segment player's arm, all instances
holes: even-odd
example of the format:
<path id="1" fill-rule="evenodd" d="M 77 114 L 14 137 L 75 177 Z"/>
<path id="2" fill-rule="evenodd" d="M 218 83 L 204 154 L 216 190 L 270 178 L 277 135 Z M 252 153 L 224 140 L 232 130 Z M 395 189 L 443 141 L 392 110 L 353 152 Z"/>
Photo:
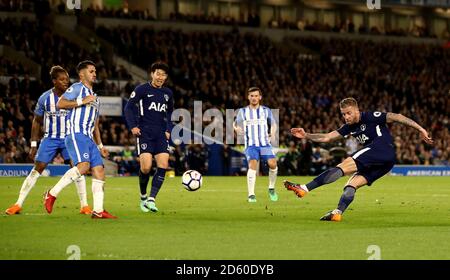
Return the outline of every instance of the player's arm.
<path id="1" fill-rule="evenodd" d="M 89 95 L 84 98 L 80 98 L 80 92 L 82 89 L 80 86 L 76 85 L 72 85 L 72 86 L 68 88 L 64 94 L 62 95 L 57 104 L 57 107 L 61 109 L 70 109 L 88 104 L 95 101 L 97 97 L 94 95 Z"/>
<path id="2" fill-rule="evenodd" d="M 137 117 L 139 114 L 138 110 L 137 105 L 140 100 L 140 95 L 138 94 L 139 92 L 137 87 L 131 94 L 129 99 L 124 109 L 124 113 L 127 124 L 133 135 L 137 136 L 141 135 L 140 128 L 139 130 L 138 123 L 138 119 Z"/>
<path id="3" fill-rule="evenodd" d="M 310 140 L 314 142 L 318 142 L 323 143 L 333 142 L 342 138 L 343 137 L 339 132 L 335 131 L 333 131 L 329 133 L 323 133 L 314 134 L 308 133 L 302 128 L 292 128 L 291 130 L 291 134 L 296 137 L 298 138 Z"/>
<path id="4" fill-rule="evenodd" d="M 45 113 L 45 101 L 46 97 L 44 94 L 39 97 L 34 112 L 34 117 L 32 122 L 31 139 L 31 148 L 29 153 L 29 157 L 34 160 L 34 158 L 37 152 L 37 142 L 41 137 L 41 125 L 43 122 L 43 117 Z"/>
<path id="5" fill-rule="evenodd" d="M 63 96 L 60 98 L 57 104 L 57 107 L 61 109 L 70 109 L 88 104 L 95 101 L 97 97 L 94 95 L 89 95 L 84 98 L 83 99 L 79 98 L 73 100 L 69 100 L 67 99 Z"/>
<path id="6" fill-rule="evenodd" d="M 31 139 L 31 148 L 29 154 L 30 159 L 34 159 L 35 156 L 37 152 L 37 143 L 40 138 L 41 130 L 41 125 L 43 121 L 43 116 L 40 116 L 35 114 L 32 122 Z"/>
<path id="7" fill-rule="evenodd" d="M 104 158 L 107 158 L 109 155 L 109 153 L 107 149 L 103 146 L 101 138 L 101 134 L 99 128 L 99 119 L 97 119 L 95 123 L 94 130 L 94 135 L 93 133 L 95 143 L 96 143 L 99 150 L 100 150 L 101 154 Z"/>
<path id="8" fill-rule="evenodd" d="M 401 114 L 391 113 L 393 112 L 388 112 L 386 116 L 386 122 L 390 123 L 395 122 L 401 123 L 408 126 L 413 128 L 419 131 L 421 135 L 422 140 L 429 144 L 432 144 L 433 142 L 432 138 L 429 136 L 427 131 L 413 120 Z"/>

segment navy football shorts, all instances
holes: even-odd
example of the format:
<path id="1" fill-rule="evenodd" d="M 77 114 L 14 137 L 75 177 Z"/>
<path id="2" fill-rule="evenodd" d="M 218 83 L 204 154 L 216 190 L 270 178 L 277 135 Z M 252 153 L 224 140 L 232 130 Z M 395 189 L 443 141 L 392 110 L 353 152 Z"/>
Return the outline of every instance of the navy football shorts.
<path id="1" fill-rule="evenodd" d="M 152 139 L 148 137 L 145 137 L 145 135 L 140 135 L 142 136 L 137 137 L 136 142 L 137 154 L 139 155 L 143 153 L 149 153 L 153 155 L 156 155 L 162 153 L 169 153 L 169 144 L 168 140 L 164 137 L 159 137 L 155 139 Z"/>
<path id="2" fill-rule="evenodd" d="M 373 143 L 365 147 L 354 153 L 351 157 L 354 159 L 357 166 L 357 171 L 356 175 L 360 175 L 364 177 L 368 182 L 369 187 L 374 181 L 380 178 L 386 174 L 391 170 L 394 165 L 396 161 L 395 149 L 393 144 L 379 142 L 377 143 Z"/>

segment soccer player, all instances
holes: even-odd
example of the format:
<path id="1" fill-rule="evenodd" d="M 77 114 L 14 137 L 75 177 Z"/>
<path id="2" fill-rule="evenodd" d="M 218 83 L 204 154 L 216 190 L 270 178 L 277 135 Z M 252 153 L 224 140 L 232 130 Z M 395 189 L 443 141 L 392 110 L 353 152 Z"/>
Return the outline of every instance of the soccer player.
<path id="1" fill-rule="evenodd" d="M 414 121 L 400 114 L 393 113 L 371 112 L 360 112 L 357 101 L 353 98 L 345 98 L 340 103 L 340 111 L 346 123 L 340 128 L 327 134 L 312 134 L 308 133 L 302 128 L 292 128 L 291 132 L 295 137 L 307 139 L 316 142 L 328 143 L 340 139 L 349 135 L 355 137 L 363 147 L 363 148 L 355 152 L 336 167 L 326 170 L 310 182 L 305 185 L 284 181 L 284 184 L 287 189 L 293 191 L 299 198 L 304 197 L 308 192 L 325 184 L 331 183 L 345 175 L 351 175 L 344 188 L 343 193 L 339 201 L 337 208 L 325 214 L 321 219 L 325 221 L 341 221 L 343 213 L 353 200 L 357 189 L 366 185 L 370 186 L 378 179 L 388 173 L 394 165 L 396 159 L 395 148 L 391 134 L 386 124 L 396 122 L 412 127 L 419 131 L 422 139 L 429 144 L 433 143 L 426 130 Z"/>
<path id="2" fill-rule="evenodd" d="M 75 166 L 66 172 L 56 185 L 45 193 L 44 201 L 45 207 L 48 213 L 52 212 L 54 203 L 60 191 L 72 182 L 84 175 L 90 170 L 92 174 L 93 210 L 91 217 L 97 219 L 102 219 L 117 218 L 106 211 L 103 207 L 104 191 L 103 189 L 105 177 L 102 157 L 108 157 L 108 151 L 103 147 L 98 126 L 99 102 L 93 91 L 93 87 L 96 77 L 96 71 L 95 64 L 91 61 L 81 61 L 77 66 L 77 71 L 81 82 L 73 84 L 63 95 L 58 102 L 57 106 L 62 109 L 70 109 L 67 119 L 66 126 L 66 134 L 65 143 L 71 159 Z"/>
<path id="3" fill-rule="evenodd" d="M 169 159 L 169 143 L 170 133 L 173 126 L 171 120 L 174 104 L 172 91 L 164 85 L 168 77 L 169 68 L 167 64 L 160 62 L 156 62 L 151 65 L 150 72 L 150 81 L 136 87 L 132 93 L 125 107 L 125 115 L 128 126 L 131 130 L 132 134 L 136 136 L 136 144 L 140 165 L 139 177 L 140 193 L 140 209 L 144 212 L 158 212 L 155 201 L 157 195 L 164 181 Z M 157 168 L 152 180 L 150 195 L 147 198 L 147 187 L 149 180 L 153 157 L 155 158 Z"/>
<path id="4" fill-rule="evenodd" d="M 37 180 L 47 166 L 54 158 L 56 154 L 60 152 L 64 159 L 66 164 L 70 164 L 70 158 L 64 143 L 65 133 L 65 122 L 67 111 L 59 108 L 56 105 L 58 101 L 69 85 L 69 77 L 67 71 L 60 66 L 53 66 L 50 71 L 50 75 L 54 86 L 53 88 L 43 93 L 38 100 L 34 113 L 35 115 L 32 123 L 31 140 L 31 148 L 29 154 L 30 158 L 34 159 L 35 163 L 33 168 L 23 183 L 20 192 L 17 202 L 12 206 L 6 209 L 5 213 L 9 215 L 19 214 L 22 209 L 24 201 L 35 184 Z M 91 210 L 87 202 L 85 177 L 81 175 L 75 182 L 80 201 L 80 214 L 91 214 Z M 44 125 L 45 132 L 40 144 L 39 149 L 37 149 L 37 143 L 40 136 L 42 121 Z"/>
<path id="5" fill-rule="evenodd" d="M 270 141 L 270 139 L 275 137 L 276 129 L 276 123 L 271 110 L 267 107 L 261 105 L 262 93 L 260 89 L 256 87 L 250 87 L 247 92 L 248 94 L 249 106 L 239 109 L 236 120 L 234 124 L 234 128 L 238 135 L 245 135 L 245 152 L 248 163 L 247 181 L 248 193 L 248 202 L 252 203 L 256 202 L 255 188 L 257 169 L 259 161 L 263 160 L 267 161 L 269 168 L 269 182 L 268 191 L 271 201 L 278 201 L 278 196 L 275 190 L 275 184 L 277 176 L 277 162 Z"/>

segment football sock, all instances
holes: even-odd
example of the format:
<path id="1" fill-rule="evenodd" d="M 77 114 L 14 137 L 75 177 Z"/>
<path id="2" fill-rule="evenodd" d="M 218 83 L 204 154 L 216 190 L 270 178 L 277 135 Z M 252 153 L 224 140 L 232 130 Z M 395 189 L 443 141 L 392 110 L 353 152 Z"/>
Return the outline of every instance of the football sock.
<path id="1" fill-rule="evenodd" d="M 155 199 L 164 181 L 165 177 L 166 169 L 160 168 L 158 167 L 155 174 L 154 175 L 152 180 L 152 184 L 150 196 L 151 197 Z"/>
<path id="2" fill-rule="evenodd" d="M 323 172 L 315 178 L 310 183 L 306 184 L 307 189 L 310 191 L 325 184 L 327 184 L 331 183 L 335 181 L 344 175 L 344 173 L 341 168 L 337 167 L 335 167 L 327 170 Z"/>
<path id="3" fill-rule="evenodd" d="M 30 191 L 34 186 L 36 182 L 40 175 L 40 173 L 33 168 L 29 174 L 24 181 L 21 188 L 19 195 L 19 197 L 16 203 L 17 204 L 21 207 L 22 207 L 23 203 Z"/>
<path id="4" fill-rule="evenodd" d="M 269 167 L 269 189 L 273 189 L 275 188 L 275 184 L 277 176 L 278 169 L 277 167 L 274 169 L 270 169 Z"/>
<path id="5" fill-rule="evenodd" d="M 60 193 L 60 191 L 70 184 L 75 181 L 80 177 L 82 176 L 79 171 L 77 167 L 75 166 L 67 171 L 54 187 L 50 190 L 50 194 L 55 197 Z"/>
<path id="6" fill-rule="evenodd" d="M 340 199 L 337 209 L 338 209 L 343 213 L 351 203 L 353 200 L 355 195 L 356 189 L 352 186 L 349 185 L 344 188 L 344 191 Z"/>
<path id="7" fill-rule="evenodd" d="M 78 195 L 80 200 L 80 204 L 81 208 L 86 206 L 88 205 L 87 198 L 86 187 L 86 183 L 85 176 L 82 176 L 75 180 L 75 183 L 77 190 Z"/>
<path id="8" fill-rule="evenodd" d="M 141 196 L 147 195 L 147 188 L 150 176 L 150 173 L 144 174 L 140 169 L 139 174 L 139 180 L 140 190 Z"/>
<path id="9" fill-rule="evenodd" d="M 251 195 L 255 195 L 255 190 L 256 174 L 256 170 L 250 169 L 248 169 L 247 175 L 248 193 L 249 197 Z"/>
<path id="10" fill-rule="evenodd" d="M 92 179 L 92 183 L 93 201 L 93 211 L 100 213 L 104 211 L 103 206 L 104 195 L 104 191 L 103 187 L 105 182 L 101 180 L 96 179 Z"/>

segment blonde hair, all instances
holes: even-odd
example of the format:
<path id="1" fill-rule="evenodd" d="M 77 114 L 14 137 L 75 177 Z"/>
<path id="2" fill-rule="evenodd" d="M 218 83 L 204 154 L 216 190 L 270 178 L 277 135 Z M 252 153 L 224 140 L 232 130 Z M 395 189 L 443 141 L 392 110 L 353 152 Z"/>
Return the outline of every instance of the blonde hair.
<path id="1" fill-rule="evenodd" d="M 357 99 L 355 99 L 351 97 L 347 98 L 346 98 L 340 101 L 340 108 L 345 108 L 351 106 L 358 108 L 358 104 L 356 100 Z"/>

